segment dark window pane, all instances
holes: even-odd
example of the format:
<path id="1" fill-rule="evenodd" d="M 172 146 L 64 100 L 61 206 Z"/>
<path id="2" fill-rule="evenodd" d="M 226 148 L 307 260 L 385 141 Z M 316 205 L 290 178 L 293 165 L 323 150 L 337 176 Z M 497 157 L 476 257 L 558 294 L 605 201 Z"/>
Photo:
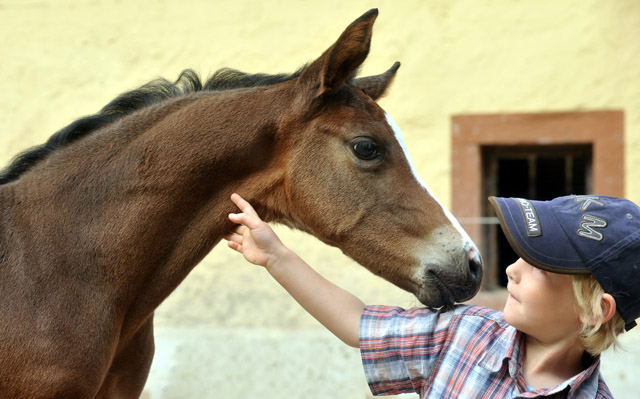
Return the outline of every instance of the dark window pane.
<path id="1" fill-rule="evenodd" d="M 573 162 L 573 191 L 569 194 L 587 194 L 587 159 L 583 157 L 574 157 Z"/>
<path id="2" fill-rule="evenodd" d="M 497 189 L 499 196 L 506 197 L 528 197 L 529 183 L 529 172 L 528 161 L 525 159 L 498 159 L 498 168 Z"/>
<path id="3" fill-rule="evenodd" d="M 562 195 L 587 193 L 590 180 L 592 154 L 590 145 L 576 145 L 574 146 L 500 146 L 483 148 L 483 158 L 485 185 L 485 194 L 505 197 L 520 197 L 541 200 L 547 200 Z M 486 248 L 493 248 L 488 255 L 493 258 L 489 263 L 494 269 L 489 271 L 495 278 L 495 282 L 502 286 L 507 284 L 505 269 L 517 259 L 501 229 L 498 227 L 484 230 L 494 232 L 489 239 L 494 242 Z"/>
<path id="4" fill-rule="evenodd" d="M 565 158 L 545 158 L 539 157 L 536 162 L 535 182 L 531 182 L 535 185 L 536 199 L 543 200 L 549 200 L 559 196 L 568 194 L 567 189 L 565 186 L 566 179 L 565 170 Z"/>

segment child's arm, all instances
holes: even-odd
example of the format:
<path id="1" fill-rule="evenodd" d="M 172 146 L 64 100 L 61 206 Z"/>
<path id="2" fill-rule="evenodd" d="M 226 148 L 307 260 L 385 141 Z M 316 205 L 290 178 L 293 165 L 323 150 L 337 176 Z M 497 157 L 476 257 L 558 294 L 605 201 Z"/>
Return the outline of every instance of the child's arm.
<path id="1" fill-rule="evenodd" d="M 230 233 L 225 236 L 229 247 L 243 254 L 246 260 L 257 265 L 264 266 L 279 284 L 283 286 L 296 301 L 310 314 L 345 343 L 354 347 L 359 347 L 359 324 L 364 305 L 359 299 L 324 278 L 293 252 L 284 246 L 272 229 L 261 220 L 251 205 L 237 194 L 233 194 L 231 199 L 243 213 L 237 214 L 230 214 L 228 219 L 239 225 Z"/>

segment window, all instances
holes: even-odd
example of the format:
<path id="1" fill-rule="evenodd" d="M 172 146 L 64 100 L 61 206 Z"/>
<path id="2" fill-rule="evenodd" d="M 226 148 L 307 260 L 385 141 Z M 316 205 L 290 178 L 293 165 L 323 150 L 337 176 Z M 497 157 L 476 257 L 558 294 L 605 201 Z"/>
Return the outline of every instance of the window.
<path id="1" fill-rule="evenodd" d="M 585 194 L 591 191 L 591 173 L 592 151 L 591 145 L 541 145 L 537 146 L 481 146 L 482 166 L 482 181 L 483 199 L 490 196 L 513 197 L 546 200 L 559 196 L 574 194 Z M 507 282 L 505 268 L 516 260 L 517 256 L 510 246 L 495 219 L 490 219 L 494 214 L 487 201 L 481 209 L 486 222 L 482 225 L 482 235 L 485 239 L 484 258 L 489 263 L 487 269 L 491 271 L 485 278 L 488 286 L 506 286 Z"/>
<path id="2" fill-rule="evenodd" d="M 622 111 L 596 111 L 586 112 L 480 115 L 460 115 L 452 117 L 452 211 L 482 251 L 486 267 L 485 289 L 504 285 L 504 268 L 513 261 L 514 257 L 487 201 L 488 195 L 523 197 L 535 199 L 548 199 L 559 195 L 593 193 L 605 195 L 624 196 L 624 135 L 623 129 L 624 115 Z"/>

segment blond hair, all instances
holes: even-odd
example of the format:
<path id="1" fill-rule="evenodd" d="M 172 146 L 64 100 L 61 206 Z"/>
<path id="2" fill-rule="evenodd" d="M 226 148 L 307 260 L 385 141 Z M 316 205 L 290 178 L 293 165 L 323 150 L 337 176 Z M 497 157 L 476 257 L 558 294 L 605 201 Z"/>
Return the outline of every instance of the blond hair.
<path id="1" fill-rule="evenodd" d="M 603 311 L 601 303 L 602 297 L 605 292 L 595 278 L 590 275 L 571 275 L 574 294 L 579 308 L 579 312 L 583 315 L 584 319 L 582 330 L 580 332 L 580 340 L 587 352 L 595 356 L 600 354 L 613 345 L 615 347 L 619 346 L 617 336 L 624 331 L 625 322 L 617 311 L 610 320 L 603 324 Z"/>

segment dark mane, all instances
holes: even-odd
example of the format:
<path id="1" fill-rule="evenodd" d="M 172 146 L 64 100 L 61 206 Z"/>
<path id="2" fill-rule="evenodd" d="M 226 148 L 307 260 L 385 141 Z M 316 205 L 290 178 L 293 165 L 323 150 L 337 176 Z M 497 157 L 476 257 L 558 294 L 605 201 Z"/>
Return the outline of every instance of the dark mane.
<path id="1" fill-rule="evenodd" d="M 265 74 L 249 74 L 228 68 L 223 68 L 212 75 L 203 85 L 199 76 L 191 69 L 184 70 L 173 83 L 163 78 L 156 79 L 136 89 L 121 94 L 104 107 L 96 114 L 81 118 L 53 134 L 45 143 L 31 148 L 17 155 L 6 168 L 0 171 L 0 185 L 16 180 L 24 173 L 57 149 L 64 147 L 135 111 L 171 98 L 177 97 L 201 91 L 216 91 L 272 85 L 290 80 L 299 76 L 306 67 L 304 66 L 292 74 L 269 75 Z"/>

